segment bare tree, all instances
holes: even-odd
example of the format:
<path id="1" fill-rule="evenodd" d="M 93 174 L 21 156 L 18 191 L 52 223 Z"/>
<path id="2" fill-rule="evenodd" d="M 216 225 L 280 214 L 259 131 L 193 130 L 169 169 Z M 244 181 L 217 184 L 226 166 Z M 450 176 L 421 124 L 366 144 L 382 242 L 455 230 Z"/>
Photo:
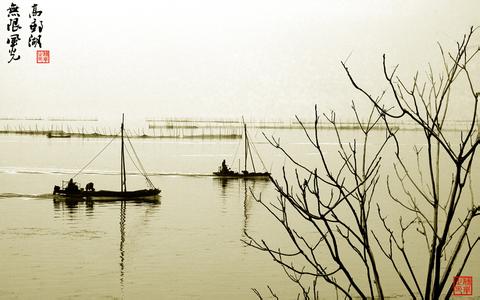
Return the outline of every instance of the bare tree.
<path id="1" fill-rule="evenodd" d="M 362 139 L 344 142 L 334 114 L 325 117 L 335 130 L 338 144 L 336 162 L 332 162 L 320 142 L 319 122 L 321 117 L 315 106 L 315 128 L 310 132 L 298 117 L 306 137 L 320 157 L 320 165 L 312 166 L 297 160 L 273 137 L 266 137 L 270 144 L 282 152 L 295 167 L 294 176 L 283 168 L 282 179 L 271 179 L 278 193 L 277 202 L 272 203 L 258 196 L 257 200 L 274 216 L 283 229 L 290 242 L 290 247 L 281 249 L 270 246 L 272 241 L 259 240 L 248 235 L 248 245 L 267 252 L 282 267 L 291 280 L 300 286 L 300 297 L 318 299 L 318 280 L 323 280 L 334 287 L 341 297 L 382 298 L 386 296 L 382 278 L 384 268 L 390 267 L 409 296 L 424 299 L 437 299 L 442 295 L 449 297 L 453 292 L 452 276 L 460 276 L 480 238 L 470 227 L 480 213 L 480 209 L 474 198 L 471 183 L 471 171 L 479 142 L 478 113 L 479 93 L 471 70 L 476 58 L 480 48 L 471 46 L 475 31 L 472 27 L 453 53 L 445 53 L 439 44 L 443 60 L 443 70 L 439 76 L 435 76 L 431 66 L 423 83 L 417 73 L 409 86 L 395 75 L 398 66 L 389 71 L 383 55 L 383 71 L 388 87 L 379 97 L 373 97 L 359 85 L 346 65 L 341 63 L 354 88 L 367 98 L 372 107 L 366 122 L 362 122 L 357 108 L 352 104 Z M 408 163 L 401 143 L 402 122 L 413 123 L 416 129 L 422 131 L 424 147 L 414 147 L 416 166 Z M 471 113 L 469 123 L 458 131 L 450 131 L 445 124 L 454 113 L 452 107 L 459 104 Z M 454 85 L 462 82 L 470 94 L 470 101 L 455 96 Z M 389 214 L 385 206 L 385 197 L 396 205 L 397 215 Z M 428 261 L 426 270 L 422 270 L 413 262 L 420 255 L 425 255 L 424 261 Z M 369 143 L 369 138 L 379 139 L 381 134 L 381 143 Z M 375 192 L 383 187 L 387 196 Z M 445 173 L 451 176 L 448 182 L 444 182 Z M 384 159 L 389 156 L 393 158 L 393 163 Z M 418 240 L 424 240 L 424 245 L 419 245 Z"/>

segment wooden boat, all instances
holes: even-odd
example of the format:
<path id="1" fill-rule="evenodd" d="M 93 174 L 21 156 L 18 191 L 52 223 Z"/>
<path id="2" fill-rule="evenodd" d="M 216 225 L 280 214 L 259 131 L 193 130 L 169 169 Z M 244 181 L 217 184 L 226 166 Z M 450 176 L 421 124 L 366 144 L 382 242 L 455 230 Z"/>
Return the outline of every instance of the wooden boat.
<path id="1" fill-rule="evenodd" d="M 58 186 L 54 187 L 53 196 L 64 197 L 72 199 L 99 200 L 123 200 L 154 199 L 159 196 L 160 190 L 154 187 L 153 183 L 150 180 L 144 170 L 142 170 L 142 174 L 150 187 L 149 189 L 133 190 L 131 191 L 127 190 L 126 181 L 125 159 L 124 126 L 124 118 L 122 114 L 121 135 L 121 168 L 120 172 L 121 180 L 121 187 L 119 191 L 100 190 L 96 191 L 92 182 L 88 183 L 85 187 L 85 189 L 79 187 L 78 183 L 74 182 L 72 177 L 69 181 L 62 181 L 62 187 Z M 80 173 L 79 171 L 74 177 Z M 142 166 L 141 163 L 138 165 Z"/>
<path id="2" fill-rule="evenodd" d="M 253 158 L 251 150 L 251 144 L 250 144 L 247 132 L 246 124 L 247 123 L 243 122 L 244 128 L 244 169 L 238 172 L 230 169 L 225 162 L 225 160 L 223 160 L 221 165 L 216 172 L 212 174 L 220 178 L 233 178 L 256 179 L 269 179 L 270 173 L 266 171 L 261 172 L 257 172 L 255 167 Z M 253 170 L 253 172 L 247 170 L 247 165 L 248 157 L 250 157 L 251 163 Z"/>

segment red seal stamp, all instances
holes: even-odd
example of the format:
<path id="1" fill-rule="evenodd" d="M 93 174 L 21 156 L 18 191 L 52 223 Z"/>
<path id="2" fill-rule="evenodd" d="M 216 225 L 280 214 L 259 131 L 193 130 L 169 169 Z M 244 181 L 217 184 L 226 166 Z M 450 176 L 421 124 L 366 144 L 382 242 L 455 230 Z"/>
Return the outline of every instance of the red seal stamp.
<path id="1" fill-rule="evenodd" d="M 455 276 L 453 280 L 453 295 L 456 296 L 471 296 L 473 292 L 473 288 L 472 285 L 473 283 L 472 276 Z"/>
<path id="2" fill-rule="evenodd" d="M 37 50 L 36 55 L 36 60 L 37 64 L 49 64 L 50 62 L 50 54 L 49 50 Z"/>

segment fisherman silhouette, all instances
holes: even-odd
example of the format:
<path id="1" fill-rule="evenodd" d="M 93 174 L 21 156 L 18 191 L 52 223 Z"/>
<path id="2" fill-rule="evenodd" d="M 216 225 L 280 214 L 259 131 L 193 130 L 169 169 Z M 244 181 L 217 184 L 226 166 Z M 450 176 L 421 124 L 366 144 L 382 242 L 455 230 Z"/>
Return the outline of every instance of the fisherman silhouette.
<path id="1" fill-rule="evenodd" d="M 69 191 L 74 192 L 78 191 L 78 187 L 76 183 L 73 182 L 73 178 L 71 178 L 68 183 L 67 186 L 66 191 Z"/>
<path id="2" fill-rule="evenodd" d="M 229 171 L 229 169 L 227 165 L 226 164 L 225 158 L 222 162 L 222 167 L 221 171 Z"/>
<path id="3" fill-rule="evenodd" d="M 87 191 L 95 191 L 94 185 L 93 182 L 90 182 L 86 184 L 85 189 Z"/>

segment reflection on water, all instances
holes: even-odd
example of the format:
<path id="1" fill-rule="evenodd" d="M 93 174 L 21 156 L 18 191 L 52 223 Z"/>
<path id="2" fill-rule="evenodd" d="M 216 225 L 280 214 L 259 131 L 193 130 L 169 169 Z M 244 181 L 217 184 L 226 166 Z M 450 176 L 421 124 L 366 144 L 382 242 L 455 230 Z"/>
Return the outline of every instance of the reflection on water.
<path id="1" fill-rule="evenodd" d="M 54 197 L 53 201 L 54 209 L 56 218 L 63 218 L 77 220 L 81 217 L 75 218 L 75 215 L 84 213 L 85 216 L 90 218 L 95 217 L 95 209 L 96 205 L 101 210 L 107 207 L 110 209 L 119 209 L 119 254 L 118 256 L 119 260 L 118 264 L 120 268 L 119 280 L 121 297 L 124 298 L 124 287 L 126 271 L 126 249 L 125 245 L 127 241 L 126 231 L 127 219 L 127 205 L 145 209 L 143 224 L 148 224 L 148 217 L 152 215 L 153 210 L 158 209 L 160 204 L 160 200 L 144 200 L 138 199 L 126 201 L 123 199 L 112 199 L 97 202 L 93 201 L 86 201 L 75 199 L 63 198 L 60 200 Z"/>
<path id="2" fill-rule="evenodd" d="M 51 194 L 45 199 L 53 200 L 54 208 L 55 212 L 61 212 L 78 213 L 84 207 L 86 212 L 90 212 L 94 210 L 95 206 L 103 207 L 105 205 L 111 205 L 115 206 L 124 202 L 133 205 L 141 205 L 147 207 L 151 205 L 157 205 L 161 203 L 159 199 L 137 199 L 125 201 L 125 198 L 117 198 L 119 199 L 112 198 L 105 200 L 98 201 L 92 200 L 82 200 L 67 198 L 52 198 Z"/>
<path id="3" fill-rule="evenodd" d="M 251 213 L 250 211 L 252 203 L 256 201 L 254 197 L 260 195 L 267 188 L 270 183 L 270 179 L 261 177 L 257 178 L 230 178 L 214 177 L 215 182 L 218 184 L 220 192 L 220 197 L 225 200 L 233 198 L 238 198 L 243 204 L 243 224 L 242 229 L 243 237 L 246 237 L 245 233 L 247 232 L 248 228 L 248 220 Z"/>
<path id="4" fill-rule="evenodd" d="M 243 238 L 247 237 L 246 233 L 249 228 L 248 224 L 252 203 L 252 202 L 256 201 L 254 197 L 262 194 L 270 180 L 245 180 L 243 186 L 243 197 L 244 195 L 243 208 L 244 221 L 243 230 Z"/>
<path id="5" fill-rule="evenodd" d="M 123 297 L 124 281 L 125 258 L 124 242 L 125 244 L 125 233 L 126 211 L 126 201 L 121 201 L 120 214 L 120 267 L 120 284 L 122 295 Z"/>
<path id="6" fill-rule="evenodd" d="M 165 177 L 161 184 L 165 192 L 161 202 L 128 202 L 54 201 L 50 200 L 34 201 L 38 206 L 49 205 L 27 222 L 29 226 L 43 228 L 44 239 L 37 239 L 32 235 L 29 244 L 41 249 L 44 240 L 47 244 L 44 251 L 31 253 L 19 245 L 18 240 L 14 243 L 20 253 L 26 253 L 37 261 L 49 262 L 39 269 L 26 261 L 16 261 L 14 265 L 39 278 L 52 278 L 51 283 L 45 282 L 45 290 L 55 297 L 99 298 L 103 297 L 151 299 L 155 298 L 196 299 L 253 299 L 252 287 L 261 288 L 267 285 L 285 287 L 283 274 L 263 254 L 246 247 L 241 241 L 246 230 L 257 231 L 266 220 L 263 211 L 259 210 L 250 192 L 261 193 L 272 192 L 269 181 L 233 180 L 226 181 L 203 177 Z M 8 226 L 21 228 L 25 225 L 15 223 L 17 219 L 7 220 Z M 25 288 L 19 295 L 28 296 L 36 293 Z M 61 289 L 53 282 L 56 278 L 64 278 Z M 11 253 L 4 248 L 9 244 L 2 244 L 0 250 L 11 257 Z M 16 284 L 11 283 L 14 291 L 18 283 L 26 281 L 19 280 Z M 16 199 L 18 208 L 22 207 L 22 202 Z M 23 204 L 31 205 L 32 200 L 26 200 Z M 6 269 L 12 269 L 12 265 L 7 264 Z M 57 233 L 61 234 L 61 239 L 56 238 Z M 90 286 L 85 291 L 81 286 Z M 0 270 L 0 279 L 4 278 Z"/>
<path id="7" fill-rule="evenodd" d="M 223 200 L 224 199 L 227 197 L 227 190 L 229 182 L 231 185 L 233 179 L 226 178 L 220 177 L 214 177 L 214 179 L 218 184 L 220 188 L 221 192 L 221 196 Z"/>

